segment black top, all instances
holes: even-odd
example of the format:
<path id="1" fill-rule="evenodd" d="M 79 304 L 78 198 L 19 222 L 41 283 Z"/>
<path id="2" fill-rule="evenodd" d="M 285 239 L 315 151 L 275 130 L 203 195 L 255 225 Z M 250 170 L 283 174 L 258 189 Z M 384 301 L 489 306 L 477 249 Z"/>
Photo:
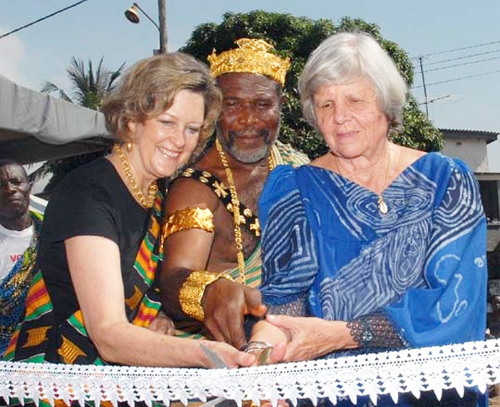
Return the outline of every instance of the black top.
<path id="1" fill-rule="evenodd" d="M 76 169 L 67 175 L 56 188 L 46 209 L 42 233 L 39 242 L 38 264 L 42 272 L 53 305 L 57 320 L 63 321 L 79 308 L 74 290 L 71 282 L 64 243 L 65 239 L 77 236 L 89 235 L 105 237 L 115 242 L 119 246 L 124 286 L 128 288 L 127 279 L 133 271 L 132 267 L 139 247 L 147 229 L 148 211 L 138 204 L 122 181 L 112 163 L 103 157 Z"/>

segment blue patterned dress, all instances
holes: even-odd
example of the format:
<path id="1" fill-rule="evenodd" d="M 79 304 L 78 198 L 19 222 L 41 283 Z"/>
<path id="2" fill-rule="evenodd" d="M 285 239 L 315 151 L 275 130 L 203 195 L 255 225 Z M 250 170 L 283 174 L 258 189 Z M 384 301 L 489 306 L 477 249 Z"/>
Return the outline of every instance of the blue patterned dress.
<path id="1" fill-rule="evenodd" d="M 487 270 L 486 257 L 486 223 L 477 183 L 473 174 L 462 161 L 449 159 L 438 153 L 430 153 L 423 156 L 400 174 L 382 194 L 390 212 L 384 215 L 379 213 L 376 194 L 334 172 L 309 165 L 296 168 L 279 166 L 271 174 L 260 197 L 259 212 L 262 227 L 263 275 L 262 291 L 264 302 L 270 305 L 283 305 L 305 297 L 310 315 L 330 320 L 350 321 L 365 315 L 383 314 L 410 347 L 432 346 L 485 339 Z"/>

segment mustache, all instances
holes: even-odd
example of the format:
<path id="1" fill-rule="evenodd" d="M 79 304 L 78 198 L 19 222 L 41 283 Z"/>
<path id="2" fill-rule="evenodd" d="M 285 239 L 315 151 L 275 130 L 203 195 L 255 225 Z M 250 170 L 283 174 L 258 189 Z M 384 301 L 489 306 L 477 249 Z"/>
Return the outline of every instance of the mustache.
<path id="1" fill-rule="evenodd" d="M 261 137 L 265 140 L 263 141 L 267 144 L 270 144 L 271 140 L 269 132 L 267 129 L 262 129 L 256 130 L 252 128 L 243 128 L 245 129 L 237 130 L 233 130 L 228 132 L 229 139 L 231 144 L 234 144 L 235 139 L 239 137 L 243 137 L 248 134 L 256 135 Z"/>

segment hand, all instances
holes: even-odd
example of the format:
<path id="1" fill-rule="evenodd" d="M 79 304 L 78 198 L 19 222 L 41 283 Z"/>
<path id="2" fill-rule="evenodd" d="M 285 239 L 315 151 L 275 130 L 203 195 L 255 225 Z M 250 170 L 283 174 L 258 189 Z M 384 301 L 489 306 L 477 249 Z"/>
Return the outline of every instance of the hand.
<path id="1" fill-rule="evenodd" d="M 244 325 L 244 315 L 249 314 L 259 317 L 264 316 L 267 311 L 267 307 L 262 302 L 260 292 L 256 289 L 250 288 L 238 283 L 225 279 L 220 279 L 206 287 L 202 303 L 205 315 L 204 325 L 216 340 L 226 342 L 234 346 L 239 349 L 246 341 L 243 325 Z"/>
<path id="2" fill-rule="evenodd" d="M 175 335 L 175 327 L 173 321 L 168 317 L 166 315 L 162 310 L 156 317 L 147 328 L 148 329 L 154 332 L 165 335 Z"/>
<path id="3" fill-rule="evenodd" d="M 329 321 L 313 317 L 291 317 L 280 315 L 267 315 L 266 321 L 281 329 L 286 332 L 289 339 L 284 356 L 282 360 L 286 362 L 310 360 L 319 357 L 336 350 L 358 347 L 344 321 Z M 278 348 L 274 356 L 276 359 L 280 356 Z"/>
<path id="4" fill-rule="evenodd" d="M 252 366 L 255 362 L 255 356 L 238 350 L 228 344 L 221 342 L 205 340 L 199 340 L 198 342 L 217 354 L 217 355 L 228 368 L 245 367 Z M 216 366 L 213 361 L 210 360 L 203 350 L 201 350 L 203 357 L 203 366 L 210 368 L 220 368 L 220 366 Z"/>
<path id="5" fill-rule="evenodd" d="M 244 351 L 247 353 L 253 354 L 256 359 L 253 366 L 259 366 L 279 363 L 283 361 L 286 351 L 286 342 L 278 342 L 273 346 L 263 349 L 257 349 L 253 351 Z"/>

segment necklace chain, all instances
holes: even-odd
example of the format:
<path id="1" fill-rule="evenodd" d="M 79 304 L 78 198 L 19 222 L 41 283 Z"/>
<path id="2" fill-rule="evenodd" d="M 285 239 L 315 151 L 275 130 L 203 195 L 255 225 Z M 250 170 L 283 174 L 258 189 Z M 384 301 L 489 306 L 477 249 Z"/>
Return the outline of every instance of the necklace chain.
<path id="1" fill-rule="evenodd" d="M 240 207 L 240 203 L 237 192 L 232 171 L 230 167 L 225 153 L 218 139 L 216 139 L 216 147 L 225 171 L 231 197 L 231 203 L 233 208 L 234 228 L 235 242 L 237 250 L 237 258 L 239 273 L 239 277 L 238 281 L 243 284 L 246 284 L 245 267 L 245 263 L 243 251 L 243 246 L 242 233 L 240 225 L 241 221 Z M 268 160 L 268 164 L 270 172 L 274 167 L 274 161 L 270 152 Z"/>
<path id="2" fill-rule="evenodd" d="M 388 206 L 384 199 L 383 195 L 383 191 L 376 195 L 378 195 L 377 202 L 377 204 L 379 212 L 383 215 L 387 214 L 389 210 Z M 386 169 L 384 179 L 383 189 L 385 189 L 387 185 L 388 174 L 390 166 L 391 160 L 391 156 L 389 147 L 388 146 L 387 153 L 388 159 L 388 163 Z M 337 159 L 335 156 L 335 166 L 338 173 L 342 176 L 344 175 L 341 172 L 340 167 L 337 161 Z"/>
<path id="3" fill-rule="evenodd" d="M 138 201 L 140 205 L 146 208 L 150 208 L 153 206 L 156 195 L 158 191 L 158 187 L 156 181 L 152 182 L 148 190 L 148 194 L 147 198 L 139 187 L 136 181 L 133 176 L 126 156 L 124 152 L 118 144 L 114 144 L 113 151 L 117 153 L 120 160 L 121 166 L 126 177 L 127 182 L 133 194 L 134 198 Z"/>

